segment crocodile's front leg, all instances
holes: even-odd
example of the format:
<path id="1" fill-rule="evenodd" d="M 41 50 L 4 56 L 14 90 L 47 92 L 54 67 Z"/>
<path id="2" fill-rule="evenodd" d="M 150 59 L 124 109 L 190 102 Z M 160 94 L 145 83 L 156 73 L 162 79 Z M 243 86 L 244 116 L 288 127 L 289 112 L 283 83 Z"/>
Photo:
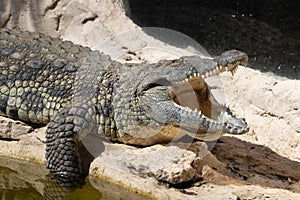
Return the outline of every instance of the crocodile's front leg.
<path id="1" fill-rule="evenodd" d="M 84 174 L 83 165 L 82 161 L 85 156 L 83 150 L 85 147 L 82 142 L 85 137 L 89 134 L 94 133 L 97 127 L 95 117 L 95 108 L 92 106 L 88 106 L 88 104 L 83 105 L 74 105 L 63 108 L 58 111 L 51 120 L 48 126 L 46 136 L 46 144 L 47 142 L 46 154 L 47 166 L 54 175 L 61 181 L 65 183 L 71 183 L 73 186 L 75 182 L 82 179 Z"/>

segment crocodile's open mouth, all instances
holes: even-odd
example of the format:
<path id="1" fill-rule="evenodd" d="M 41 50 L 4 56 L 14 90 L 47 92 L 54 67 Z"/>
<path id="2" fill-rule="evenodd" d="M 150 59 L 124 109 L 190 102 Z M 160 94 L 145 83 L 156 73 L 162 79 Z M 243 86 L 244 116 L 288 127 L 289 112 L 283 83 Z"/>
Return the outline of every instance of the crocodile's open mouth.
<path id="1" fill-rule="evenodd" d="M 192 60 L 195 58 L 186 58 L 189 59 L 185 64 L 185 60 L 177 62 L 165 71 L 165 76 L 152 82 L 144 87 L 140 99 L 143 105 L 145 105 L 146 111 L 151 118 L 159 124 L 164 125 L 171 125 L 186 130 L 189 135 L 202 140 L 214 140 L 226 133 L 233 134 L 242 134 L 248 132 L 249 128 L 245 119 L 236 117 L 227 106 L 221 104 L 216 100 L 211 92 L 209 87 L 204 79 L 211 76 L 216 76 L 223 72 L 227 71 L 234 74 L 239 65 L 247 65 L 248 58 L 246 54 L 236 51 L 229 51 L 222 54 L 221 57 L 216 58 L 216 62 L 207 59 L 197 60 Z M 199 68 L 195 63 L 201 64 Z M 189 74 L 185 75 L 188 70 Z M 178 80 L 179 76 L 182 79 Z"/>
<path id="2" fill-rule="evenodd" d="M 187 114 L 195 117 L 201 119 L 199 123 L 203 123 L 197 129 L 196 137 L 206 140 L 211 140 L 215 139 L 219 137 L 225 133 L 236 134 L 242 134 L 248 132 L 249 128 L 244 118 L 238 118 L 231 112 L 229 108 L 224 105 L 220 104 L 214 97 L 211 92 L 207 84 L 204 80 L 206 77 L 214 76 L 226 71 L 231 72 L 233 76 L 239 64 L 246 65 L 247 60 L 244 62 L 240 62 L 228 67 L 219 67 L 205 74 L 204 75 L 196 72 L 188 76 L 185 80 L 177 82 L 172 83 L 172 88 L 170 92 L 170 97 L 174 103 L 186 111 Z M 193 130 L 193 127 L 182 127 L 191 130 Z M 206 134 L 207 132 L 211 132 L 210 134 Z M 213 131 L 216 134 L 212 134 Z"/>
<path id="3" fill-rule="evenodd" d="M 194 73 L 186 78 L 185 80 L 173 83 L 172 86 L 172 90 L 170 94 L 171 99 L 177 104 L 185 108 L 203 115 L 208 118 L 212 119 L 216 121 L 221 122 L 225 121 L 224 117 L 222 112 L 225 112 L 228 108 L 218 103 L 216 99 L 213 96 L 209 88 L 204 79 L 208 77 L 217 75 L 225 71 L 231 71 L 233 76 L 238 66 L 232 66 L 232 68 L 219 68 L 210 72 L 206 73 L 206 75 L 202 75 L 199 73 Z"/>

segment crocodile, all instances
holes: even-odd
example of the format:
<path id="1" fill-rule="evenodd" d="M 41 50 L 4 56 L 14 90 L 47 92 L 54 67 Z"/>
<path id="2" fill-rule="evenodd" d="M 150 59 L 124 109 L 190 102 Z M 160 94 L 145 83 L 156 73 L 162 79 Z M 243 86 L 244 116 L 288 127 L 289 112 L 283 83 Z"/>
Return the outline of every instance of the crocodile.
<path id="1" fill-rule="evenodd" d="M 227 51 L 216 57 L 208 58 L 197 56 L 184 56 L 180 58 L 171 60 L 162 60 L 156 63 L 120 63 L 97 51 L 93 51 L 88 48 L 42 34 L 10 29 L 0 29 L 0 115 L 41 126 L 47 126 L 46 133 L 46 165 L 50 172 L 61 179 L 76 180 L 82 177 L 82 156 L 78 148 L 83 145 L 82 141 L 89 135 L 100 135 L 112 141 L 139 146 L 147 146 L 159 143 L 168 143 L 178 136 L 187 135 L 200 140 L 208 141 L 217 139 L 226 133 L 239 135 L 248 132 L 249 128 L 244 118 L 239 118 L 233 114 L 227 106 L 220 103 L 215 99 L 205 79 L 227 71 L 234 73 L 239 65 L 247 65 L 248 58 L 246 53 L 236 50 Z"/>

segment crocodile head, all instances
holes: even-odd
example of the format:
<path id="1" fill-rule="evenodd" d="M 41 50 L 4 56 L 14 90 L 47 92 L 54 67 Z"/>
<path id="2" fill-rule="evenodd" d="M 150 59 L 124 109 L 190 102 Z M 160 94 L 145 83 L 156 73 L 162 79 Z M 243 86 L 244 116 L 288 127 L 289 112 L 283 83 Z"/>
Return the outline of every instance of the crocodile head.
<path id="1" fill-rule="evenodd" d="M 181 130 L 195 138 L 208 141 L 217 139 L 226 133 L 231 134 L 242 134 L 248 132 L 249 128 L 245 119 L 236 117 L 228 107 L 219 103 L 212 94 L 208 85 L 205 81 L 206 77 L 215 76 L 225 71 L 229 71 L 233 74 L 239 65 L 247 65 L 248 58 L 245 53 L 234 50 L 222 53 L 221 56 L 213 58 L 203 58 L 196 56 L 183 57 L 179 59 L 170 61 L 162 61 L 153 65 L 147 66 L 134 77 L 139 77 L 140 81 L 137 86 L 132 86 L 136 88 L 133 95 L 135 99 L 131 99 L 135 105 L 127 107 L 137 109 L 133 111 L 138 118 L 128 120 L 139 122 L 134 124 L 141 126 L 148 125 L 141 131 L 157 130 L 158 128 L 166 130 L 162 127 L 168 127 L 167 129 L 174 127 Z M 133 79 L 131 84 L 136 84 Z"/>
<path id="2" fill-rule="evenodd" d="M 228 107 L 219 103 L 212 94 L 208 85 L 205 81 L 206 77 L 215 76 L 226 71 L 234 73 L 238 66 L 247 64 L 248 58 L 246 54 L 240 51 L 232 50 L 223 53 L 221 56 L 213 58 L 203 58 L 196 56 L 189 56 L 170 61 L 164 60 L 154 64 L 133 64 L 123 65 L 117 82 L 114 86 L 114 95 L 112 104 L 114 113 L 114 119 L 118 135 L 110 137 L 123 142 L 141 145 L 150 145 L 156 143 L 166 143 L 185 134 L 201 140 L 213 140 L 217 139 L 226 133 L 233 134 L 242 134 L 248 131 L 248 126 L 245 120 L 237 117 L 232 113 Z"/>

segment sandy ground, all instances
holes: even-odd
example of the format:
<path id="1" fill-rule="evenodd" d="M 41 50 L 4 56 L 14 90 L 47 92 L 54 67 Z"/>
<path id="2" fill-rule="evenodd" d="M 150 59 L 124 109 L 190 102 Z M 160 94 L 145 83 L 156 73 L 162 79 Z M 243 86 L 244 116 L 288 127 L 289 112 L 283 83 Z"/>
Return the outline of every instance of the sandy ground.
<path id="1" fill-rule="evenodd" d="M 161 184 L 157 178 L 161 173 L 173 171 L 174 167 L 168 171 L 150 171 L 158 176 L 142 177 L 129 171 L 124 171 L 117 157 L 108 165 L 106 161 L 109 155 L 104 154 L 92 163 L 90 170 L 93 175 L 116 183 L 133 191 L 141 191 L 152 194 L 155 198 L 190 199 L 300 199 L 300 126 L 300 110 L 299 81 L 261 73 L 256 70 L 240 68 L 234 77 L 228 74 L 223 75 L 214 80 L 207 80 L 217 93 L 222 92 L 220 99 L 227 103 L 238 115 L 245 117 L 249 123 L 251 128 L 248 134 L 237 137 L 225 137 L 219 140 L 204 161 L 197 157 L 198 153 L 184 150 L 187 156 L 179 170 L 180 177 L 190 181 L 188 185 L 173 186 Z M 101 51 L 122 62 L 139 62 L 144 61 L 155 62 L 160 59 L 169 59 L 192 54 L 207 54 L 196 42 L 181 35 L 175 34 L 174 38 L 181 38 L 184 44 L 187 40 L 190 44 L 182 47 L 177 40 L 175 47 L 157 40 L 158 36 L 166 36 L 165 32 L 161 33 L 156 29 L 147 29 L 151 34 L 147 35 L 123 13 L 117 1 L 104 0 L 100 2 L 96 1 L 70 1 L 62 0 L 54 1 L 49 0 L 41 2 L 25 1 L 16 3 L 15 1 L 3 1 L 5 6 L 0 8 L 0 23 L 1 27 L 19 28 L 27 30 L 40 32 L 74 42 Z M 1 137 L 17 139 L 20 141 L 0 141 L 0 154 L 44 163 L 44 134 L 45 128 L 34 130 L 25 124 L 0 117 Z M 140 150 L 124 145 L 108 145 L 112 155 L 119 152 L 118 147 L 127 152 L 136 159 L 140 159 Z M 173 155 L 182 155 L 183 151 L 179 148 L 173 151 Z M 148 150 L 152 151 L 166 148 L 159 145 Z M 202 175 L 200 179 L 196 179 L 196 175 Z M 191 179 L 186 178 L 192 173 Z M 142 163 L 134 168 L 141 167 Z M 168 32 L 168 36 L 174 36 Z M 168 162 L 165 167 L 169 166 Z"/>

